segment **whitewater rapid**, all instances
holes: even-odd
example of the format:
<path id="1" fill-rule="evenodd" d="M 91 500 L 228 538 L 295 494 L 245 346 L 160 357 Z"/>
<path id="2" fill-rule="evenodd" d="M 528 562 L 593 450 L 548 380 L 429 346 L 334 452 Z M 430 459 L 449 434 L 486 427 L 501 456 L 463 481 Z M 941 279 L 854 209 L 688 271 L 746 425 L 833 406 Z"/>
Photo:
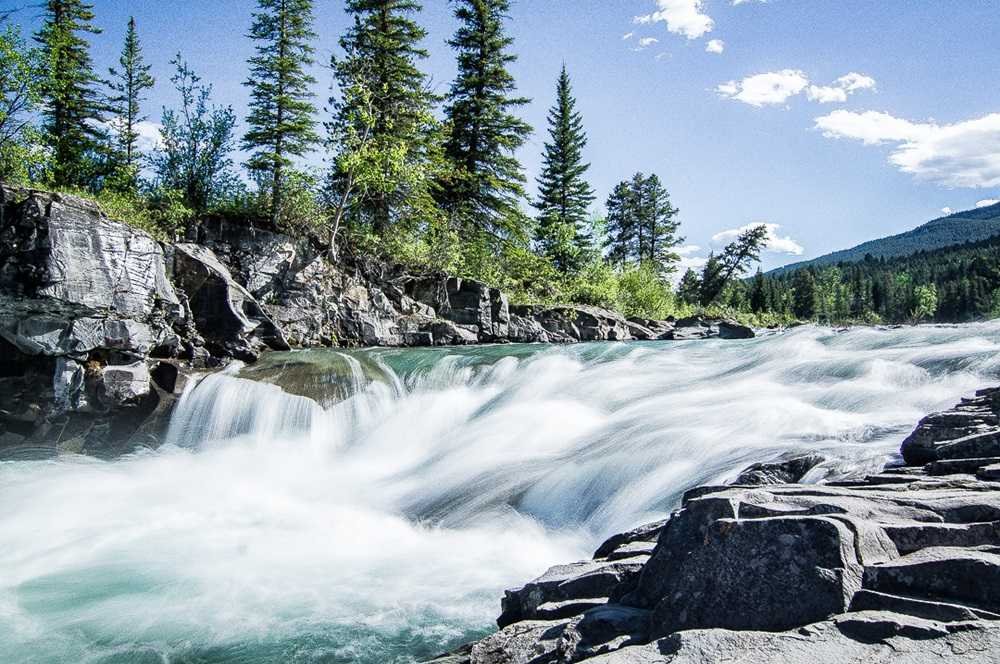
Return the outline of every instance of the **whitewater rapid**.
<path id="1" fill-rule="evenodd" d="M 508 346 L 427 350 L 315 351 L 269 355 L 258 365 L 207 377 L 188 388 L 173 418 L 166 446 L 110 462 L 76 456 L 0 463 L 0 662 L 415 662 L 490 631 L 504 587 L 520 584 L 555 564 L 587 557 L 604 536 L 664 516 L 691 485 L 729 480 L 745 466 L 793 450 L 816 450 L 832 457 L 806 479 L 814 481 L 864 474 L 886 463 L 918 418 L 1000 378 L 1000 322 L 965 326 L 835 331 L 808 327 L 752 340 L 583 345 L 572 347 Z"/>

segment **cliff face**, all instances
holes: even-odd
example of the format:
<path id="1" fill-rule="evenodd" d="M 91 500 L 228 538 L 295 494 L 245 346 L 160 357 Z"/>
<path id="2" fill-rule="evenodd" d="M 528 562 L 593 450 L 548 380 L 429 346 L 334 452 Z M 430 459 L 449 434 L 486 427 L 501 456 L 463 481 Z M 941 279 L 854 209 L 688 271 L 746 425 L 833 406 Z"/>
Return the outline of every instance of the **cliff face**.
<path id="1" fill-rule="evenodd" d="M 96 453 L 113 453 L 161 442 L 171 406 L 185 385 L 187 372 L 220 367 L 232 359 L 253 363 L 262 351 L 334 346 L 438 346 L 495 342 L 553 342 L 753 336 L 752 330 L 729 324 L 694 320 L 674 323 L 632 320 L 593 306 L 511 307 L 504 293 L 477 282 L 436 274 L 412 274 L 398 265 L 348 253 L 335 264 L 307 241 L 211 218 L 200 225 L 197 242 L 161 244 L 145 233 L 106 217 L 94 203 L 72 196 L 0 187 L 0 448 L 39 446 Z"/>

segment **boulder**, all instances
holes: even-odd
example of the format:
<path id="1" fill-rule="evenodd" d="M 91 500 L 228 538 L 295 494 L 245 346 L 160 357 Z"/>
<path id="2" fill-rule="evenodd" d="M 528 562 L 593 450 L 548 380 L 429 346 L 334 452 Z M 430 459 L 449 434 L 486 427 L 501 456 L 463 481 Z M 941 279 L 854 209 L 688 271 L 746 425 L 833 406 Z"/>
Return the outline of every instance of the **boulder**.
<path id="1" fill-rule="evenodd" d="M 521 305 L 511 308 L 511 312 L 515 315 L 536 320 L 554 339 L 566 338 L 577 341 L 623 341 L 631 339 L 628 321 L 618 314 L 598 307 L 582 305 L 563 305 L 552 307 L 537 305 Z"/>
<path id="2" fill-rule="evenodd" d="M 501 603 L 502 612 L 496 623 L 502 628 L 516 622 L 535 618 L 539 607 L 548 603 L 576 600 L 590 600 L 609 597 L 618 585 L 637 575 L 646 559 L 643 555 L 616 562 L 602 561 L 582 562 L 550 568 L 544 575 L 517 589 L 507 590 Z"/>
<path id="3" fill-rule="evenodd" d="M 151 386 L 151 377 L 145 361 L 139 361 L 129 365 L 103 367 L 101 381 L 103 396 L 106 401 L 116 406 L 136 403 L 150 392 Z"/>
<path id="4" fill-rule="evenodd" d="M 718 323 L 718 336 L 722 339 L 749 339 L 754 338 L 756 334 L 753 328 L 740 324 L 730 320 L 723 320 Z"/>
<path id="5" fill-rule="evenodd" d="M 264 311 L 253 295 L 233 279 L 228 269 L 210 249 L 196 244 L 180 243 L 174 246 L 173 278 L 185 292 L 189 300 L 195 324 L 205 337 L 222 349 L 224 354 L 231 354 L 239 359 L 252 361 L 256 359 L 257 349 L 262 343 L 273 349 L 287 351 L 290 347 L 281 331 Z"/>
<path id="6" fill-rule="evenodd" d="M 819 454 L 811 453 L 793 453 L 784 455 L 775 461 L 758 463 L 752 465 L 741 472 L 733 483 L 737 485 L 763 485 L 784 484 L 800 482 L 811 469 L 826 461 L 825 457 Z"/>

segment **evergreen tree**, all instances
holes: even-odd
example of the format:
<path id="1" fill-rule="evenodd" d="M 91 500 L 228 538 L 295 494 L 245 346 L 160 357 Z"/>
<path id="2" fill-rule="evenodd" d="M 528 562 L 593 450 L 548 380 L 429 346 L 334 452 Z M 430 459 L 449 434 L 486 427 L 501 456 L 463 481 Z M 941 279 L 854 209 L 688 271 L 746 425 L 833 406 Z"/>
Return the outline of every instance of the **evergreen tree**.
<path id="1" fill-rule="evenodd" d="M 105 138 L 101 130 L 106 104 L 98 90 L 100 82 L 93 68 L 88 42 L 82 33 L 99 34 L 100 30 L 93 25 L 93 5 L 82 0 L 46 0 L 44 25 L 35 37 L 40 46 L 47 71 L 47 78 L 43 84 L 43 131 L 52 155 L 51 180 L 55 186 L 93 186 L 96 175 L 96 155 Z"/>
<path id="2" fill-rule="evenodd" d="M 662 276 L 668 275 L 676 269 L 675 264 L 681 258 L 672 250 L 684 240 L 676 235 L 680 224 L 676 218 L 679 211 L 671 204 L 668 193 L 654 173 L 646 178 L 638 180 L 639 194 L 638 224 L 640 229 L 639 238 L 639 260 L 650 262 Z"/>
<path id="3" fill-rule="evenodd" d="M 680 281 L 677 288 L 677 295 L 683 301 L 689 304 L 696 304 L 700 301 L 701 279 L 698 275 L 692 268 L 688 268 L 685 272 Z"/>
<path id="4" fill-rule="evenodd" d="M 759 313 L 765 311 L 769 308 L 767 283 L 759 266 L 751 286 L 749 300 L 750 309 L 755 313 Z"/>
<path id="5" fill-rule="evenodd" d="M 607 213 L 606 217 L 607 235 L 605 246 L 609 262 L 624 267 L 635 255 L 637 251 L 638 237 L 637 217 L 635 213 L 636 195 L 629 181 L 621 181 L 613 190 L 606 203 Z"/>
<path id="6" fill-rule="evenodd" d="M 720 254 L 710 254 L 702 272 L 699 301 L 706 307 L 716 301 L 731 281 L 743 275 L 753 263 L 758 262 L 761 249 L 766 245 L 768 230 L 764 224 L 743 230 L 735 241 L 726 246 Z"/>
<path id="7" fill-rule="evenodd" d="M 112 78 L 108 83 L 115 94 L 110 98 L 111 109 L 115 116 L 114 127 L 116 134 L 116 147 L 125 168 L 133 180 L 138 169 L 138 124 L 146 119 L 141 110 L 141 105 L 144 100 L 144 92 L 155 85 L 155 80 L 150 73 L 151 66 L 145 64 L 141 44 L 138 37 L 135 20 L 132 16 L 129 21 L 124 44 L 119 60 L 120 69 L 111 68 L 109 72 Z"/>
<path id="8" fill-rule="evenodd" d="M 316 81 L 305 69 L 313 63 L 313 0 L 257 0 L 258 10 L 254 15 L 249 37 L 256 42 L 255 55 L 249 59 L 250 78 L 243 84 L 250 88 L 249 114 L 247 120 L 249 128 L 243 139 L 243 148 L 254 152 L 246 165 L 269 191 L 271 222 L 277 226 L 283 214 L 283 194 L 292 157 L 301 157 L 319 141 L 314 116 L 316 112 L 310 87 Z"/>
<path id="9" fill-rule="evenodd" d="M 346 10 L 354 19 L 353 27 L 339 40 L 345 55 L 331 61 L 339 89 L 339 97 L 330 100 L 336 112 L 328 127 L 336 162 L 332 181 L 335 199 L 345 208 L 349 202 L 356 221 L 366 224 L 379 235 L 385 235 L 393 223 L 414 223 L 436 215 L 431 193 L 436 164 L 437 127 L 432 111 L 437 99 L 429 90 L 427 78 L 417 65 L 429 55 L 420 45 L 427 33 L 413 18 L 422 8 L 416 0 L 347 0 Z"/>
<path id="10" fill-rule="evenodd" d="M 793 296 L 792 311 L 795 316 L 802 320 L 810 320 L 816 315 L 817 303 L 817 287 L 815 279 L 811 271 L 807 269 L 796 271 L 795 278 L 793 282 Z"/>
<path id="11" fill-rule="evenodd" d="M 576 110 L 576 101 L 572 94 L 570 78 L 564 64 L 557 85 L 557 102 L 548 115 L 550 141 L 545 144 L 542 175 L 537 180 L 540 194 L 535 206 L 539 211 L 536 239 L 542 251 L 561 272 L 577 270 L 590 249 L 591 239 L 586 227 L 588 210 L 595 197 L 591 187 L 584 177 L 591 164 L 583 162 L 582 152 L 587 143 L 581 116 Z"/>
<path id="12" fill-rule="evenodd" d="M 509 0 L 456 0 L 455 15 L 461 25 L 449 43 L 458 52 L 458 75 L 451 87 L 445 112 L 450 131 L 445 144 L 445 154 L 455 171 L 445 185 L 444 202 L 455 221 L 501 237 L 522 238 L 525 233 L 523 216 L 518 205 L 525 195 L 522 167 L 515 155 L 531 133 L 531 127 L 512 113 L 515 109 L 530 102 L 527 98 L 515 96 L 516 84 L 506 67 L 517 59 L 508 49 L 514 41 L 503 30 L 509 7 Z"/>

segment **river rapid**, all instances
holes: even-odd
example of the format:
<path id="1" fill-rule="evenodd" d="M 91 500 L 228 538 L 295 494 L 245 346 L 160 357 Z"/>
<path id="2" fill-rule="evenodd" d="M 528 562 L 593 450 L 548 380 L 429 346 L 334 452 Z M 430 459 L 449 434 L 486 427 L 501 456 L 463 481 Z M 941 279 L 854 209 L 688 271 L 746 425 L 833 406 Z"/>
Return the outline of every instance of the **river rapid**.
<path id="1" fill-rule="evenodd" d="M 503 589 L 530 580 L 551 565 L 586 558 L 605 536 L 667 515 L 687 487 L 732 479 L 743 467 L 790 451 L 815 450 L 831 456 L 806 481 L 864 475 L 894 457 L 900 442 L 922 416 L 977 388 L 1000 382 L 1000 322 L 958 326 L 845 331 L 806 327 L 750 340 L 356 351 L 312 351 L 269 354 L 261 363 L 206 377 L 189 388 L 174 415 L 167 445 L 111 461 L 69 455 L 43 460 L 0 461 L 0 663 L 172 663 L 355 662 L 365 664 L 418 661 L 491 631 Z"/>

